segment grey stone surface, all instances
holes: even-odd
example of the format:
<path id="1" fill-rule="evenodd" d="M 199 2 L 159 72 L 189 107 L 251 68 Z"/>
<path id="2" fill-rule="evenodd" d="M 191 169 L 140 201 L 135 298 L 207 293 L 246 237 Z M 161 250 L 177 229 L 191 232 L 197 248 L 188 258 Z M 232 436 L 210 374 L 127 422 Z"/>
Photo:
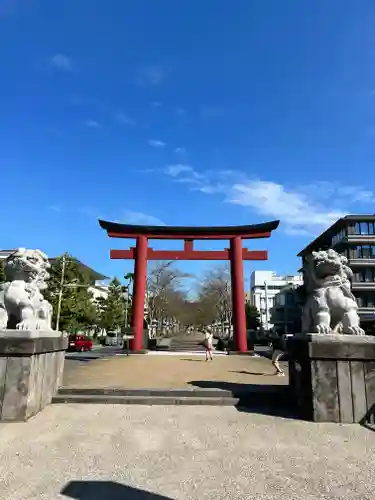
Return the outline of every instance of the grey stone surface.
<path id="1" fill-rule="evenodd" d="M 312 332 L 320 334 L 347 334 L 363 336 L 365 333 L 360 326 L 357 301 L 351 291 L 351 280 L 354 274 L 348 265 L 348 259 L 332 249 L 310 253 L 304 261 L 304 283 L 307 296 L 302 315 L 302 332 L 307 333 Z"/>
<path id="2" fill-rule="evenodd" d="M 37 413 L 51 402 L 52 398 L 56 393 L 62 380 L 65 350 L 68 342 L 66 338 L 54 336 L 55 337 L 39 338 L 41 337 L 27 338 L 4 337 L 0 339 L 0 421 L 14 422 L 26 420 Z"/>
<path id="3" fill-rule="evenodd" d="M 25 424 L 8 426 L 0 425 L 0 500 L 70 500 L 109 500 L 114 499 L 149 500 L 161 498 L 185 500 L 373 500 L 375 488 L 375 433 L 357 425 L 317 424 L 237 411 L 233 408 L 197 407 L 129 407 L 110 405 L 68 405 L 51 406 Z"/>
<path id="4" fill-rule="evenodd" d="M 0 339 L 6 338 L 23 339 L 49 338 L 55 338 L 66 337 L 66 335 L 59 331 L 53 330 L 26 330 L 8 329 L 0 330 Z"/>
<path id="5" fill-rule="evenodd" d="M 0 337 L 0 355 L 26 355 L 50 352 L 54 352 L 67 349 L 68 343 L 68 338 L 60 333 L 55 331 L 47 333 L 47 336 L 43 336 L 43 331 L 39 336 L 37 332 L 26 332 L 26 336 L 20 335 L 13 335 L 11 330 L 9 336 L 5 335 L 9 330 L 2 330 Z"/>
<path id="6" fill-rule="evenodd" d="M 322 422 L 340 422 L 344 423 L 363 422 L 370 422 L 374 420 L 375 408 L 375 337 L 358 337 L 346 335 L 341 339 L 334 335 L 304 335 L 288 339 L 288 344 L 291 391 L 302 416 L 307 419 Z"/>

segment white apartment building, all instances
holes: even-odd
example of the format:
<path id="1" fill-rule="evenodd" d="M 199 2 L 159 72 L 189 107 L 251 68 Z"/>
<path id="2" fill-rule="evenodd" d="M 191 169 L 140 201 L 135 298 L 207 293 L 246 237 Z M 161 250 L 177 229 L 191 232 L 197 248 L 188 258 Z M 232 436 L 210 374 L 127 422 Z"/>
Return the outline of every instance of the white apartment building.
<path id="1" fill-rule="evenodd" d="M 274 326 L 270 323 L 271 311 L 275 301 L 275 297 L 285 285 L 293 284 L 298 286 L 303 284 L 303 275 L 294 275 L 278 276 L 275 272 L 266 270 L 264 271 L 253 271 L 251 275 L 251 280 L 250 301 L 258 310 L 260 314 L 261 327 L 266 331 L 270 330 Z"/>

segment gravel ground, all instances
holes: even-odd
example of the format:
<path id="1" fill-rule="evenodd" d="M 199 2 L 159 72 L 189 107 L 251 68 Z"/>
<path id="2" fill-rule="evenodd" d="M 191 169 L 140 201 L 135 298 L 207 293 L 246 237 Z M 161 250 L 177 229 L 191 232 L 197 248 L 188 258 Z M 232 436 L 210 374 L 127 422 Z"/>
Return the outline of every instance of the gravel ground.
<path id="1" fill-rule="evenodd" d="M 229 407 L 159 407 L 92 405 L 55 405 L 48 408 L 26 424 L 0 424 L 0 500 L 47 500 L 72 498 L 82 500 L 101 500 L 120 499 L 155 500 L 160 499 L 261 500 L 374 499 L 375 474 L 374 469 L 375 433 L 357 425 L 315 424 L 263 415 L 241 412 Z"/>
<path id="2" fill-rule="evenodd" d="M 88 362 L 68 360 L 64 371 L 63 385 L 69 387 L 95 387 L 102 388 L 106 387 L 137 388 L 178 388 L 191 387 L 228 388 L 228 384 L 233 388 L 239 388 L 247 384 L 266 385 L 288 385 L 288 376 L 282 377 L 275 376 L 275 371 L 270 361 L 262 357 L 255 357 L 235 355 L 215 357 L 214 362 L 205 362 L 205 356 L 194 356 L 187 354 L 173 356 L 167 355 L 153 356 L 135 355 L 127 357 L 106 357 Z M 284 367 L 287 373 L 287 363 L 281 363 Z"/>

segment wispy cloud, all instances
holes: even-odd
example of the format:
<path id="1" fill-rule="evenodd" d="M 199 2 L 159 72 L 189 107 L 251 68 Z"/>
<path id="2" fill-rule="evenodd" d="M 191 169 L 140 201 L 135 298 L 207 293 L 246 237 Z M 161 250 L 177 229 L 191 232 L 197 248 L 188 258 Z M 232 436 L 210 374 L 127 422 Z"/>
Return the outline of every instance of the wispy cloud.
<path id="1" fill-rule="evenodd" d="M 50 205 L 48 208 L 49 210 L 59 213 L 62 211 L 62 207 L 59 205 Z"/>
<path id="2" fill-rule="evenodd" d="M 137 83 L 142 86 L 157 86 L 161 84 L 165 81 L 166 77 L 166 71 L 161 65 L 157 64 L 148 64 L 150 65 L 145 65 L 140 68 L 138 72 Z"/>
<path id="3" fill-rule="evenodd" d="M 158 108 L 162 106 L 162 103 L 159 101 L 153 101 L 151 105 L 153 106 L 151 107 Z"/>
<path id="4" fill-rule="evenodd" d="M 325 182 L 318 182 L 309 185 L 295 186 L 284 185 L 270 180 L 250 179 L 243 173 L 232 170 L 200 173 L 190 166 L 186 165 L 174 165 L 166 168 L 164 173 L 177 182 L 191 183 L 191 188 L 208 195 L 221 195 L 225 202 L 241 206 L 249 209 L 259 216 L 265 219 L 281 219 L 283 231 L 290 235 L 316 235 L 330 225 L 336 220 L 346 214 L 366 210 L 366 205 L 372 205 L 371 210 L 374 211 L 375 201 L 375 194 L 370 190 L 357 186 L 348 186 L 337 183 Z M 358 206 L 362 206 L 362 210 L 358 210 Z"/>
<path id="5" fill-rule="evenodd" d="M 186 155 L 187 152 L 185 148 L 183 147 L 179 147 L 175 149 L 175 153 L 177 154 Z"/>
<path id="6" fill-rule="evenodd" d="M 52 57 L 51 62 L 52 66 L 59 70 L 68 72 L 73 70 L 72 62 L 70 58 L 67 56 L 63 54 L 56 54 Z"/>
<path id="7" fill-rule="evenodd" d="M 189 184 L 201 184 L 204 179 L 203 175 L 195 171 L 191 166 L 183 164 L 176 164 L 167 166 L 164 172 L 167 175 L 173 178 L 177 182 Z"/>
<path id="8" fill-rule="evenodd" d="M 95 120 L 93 120 L 89 119 L 84 122 L 84 125 L 89 128 L 99 128 L 100 126 L 100 124 Z"/>
<path id="9" fill-rule="evenodd" d="M 150 225 L 158 225 L 165 226 L 166 224 L 155 216 L 150 215 L 146 213 L 128 210 L 126 210 L 124 214 L 124 222 L 129 224 Z"/>
<path id="10" fill-rule="evenodd" d="M 164 148 L 166 144 L 163 141 L 159 140 L 149 140 L 149 145 L 156 148 Z"/>
<path id="11" fill-rule="evenodd" d="M 115 117 L 116 121 L 122 124 L 129 125 L 133 125 L 135 124 L 135 120 L 130 117 L 126 114 L 122 112 L 119 112 L 115 114 Z"/>

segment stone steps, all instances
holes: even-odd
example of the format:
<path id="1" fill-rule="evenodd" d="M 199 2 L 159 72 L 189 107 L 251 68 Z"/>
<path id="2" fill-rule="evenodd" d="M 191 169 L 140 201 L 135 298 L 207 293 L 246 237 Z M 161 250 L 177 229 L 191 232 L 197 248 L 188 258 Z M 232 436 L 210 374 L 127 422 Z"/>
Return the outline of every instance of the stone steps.
<path id="1" fill-rule="evenodd" d="M 202 344 L 204 340 L 204 336 L 195 336 L 193 337 L 174 337 L 168 350 L 176 352 L 204 352 L 205 350 Z"/>
<path id="2" fill-rule="evenodd" d="M 136 389 L 106 388 L 61 388 L 58 393 L 53 399 L 51 403 L 58 404 L 64 403 L 103 404 L 154 405 L 192 405 L 252 407 L 266 406 L 285 405 L 289 400 L 289 391 L 287 386 L 250 386 L 249 390 L 236 390 L 208 389 L 203 388 L 195 389 Z"/>
<path id="3" fill-rule="evenodd" d="M 236 406 L 239 402 L 239 398 L 219 397 L 192 397 L 158 396 L 141 396 L 91 395 L 58 395 L 53 398 L 52 402 L 53 404 L 62 403 L 75 403 L 98 404 L 112 404 L 135 405 L 145 405 L 149 406 L 162 405 L 187 405 L 194 406 L 198 405 L 215 406 Z"/>

